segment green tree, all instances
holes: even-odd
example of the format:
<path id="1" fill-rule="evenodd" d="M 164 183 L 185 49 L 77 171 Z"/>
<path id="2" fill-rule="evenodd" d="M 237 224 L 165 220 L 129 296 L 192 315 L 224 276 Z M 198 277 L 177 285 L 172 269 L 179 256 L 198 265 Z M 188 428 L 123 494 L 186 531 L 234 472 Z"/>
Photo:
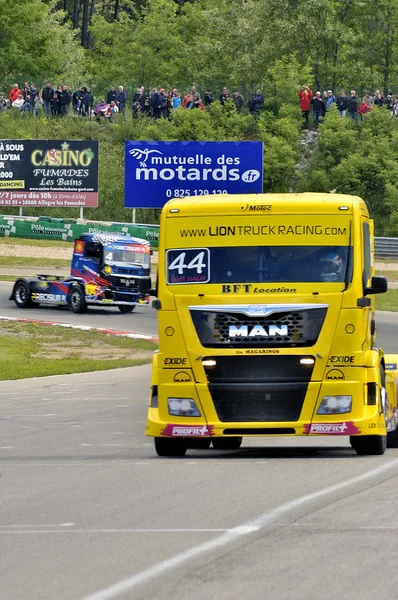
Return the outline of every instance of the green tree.
<path id="1" fill-rule="evenodd" d="M 0 84 L 10 83 L 14 79 L 18 81 L 28 79 L 41 83 L 43 79 L 57 76 L 70 78 L 76 76 L 82 68 L 83 60 L 83 53 L 73 38 L 71 31 L 67 25 L 62 24 L 63 13 L 51 11 L 47 5 L 40 0 L 0 0 Z"/>

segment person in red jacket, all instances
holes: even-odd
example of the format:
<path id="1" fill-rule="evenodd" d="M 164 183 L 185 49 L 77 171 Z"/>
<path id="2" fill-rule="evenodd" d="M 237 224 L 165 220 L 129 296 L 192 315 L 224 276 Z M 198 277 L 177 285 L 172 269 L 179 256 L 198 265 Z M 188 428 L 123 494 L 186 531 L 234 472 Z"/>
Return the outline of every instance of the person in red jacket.
<path id="1" fill-rule="evenodd" d="M 18 84 L 16 82 L 11 89 L 9 93 L 9 98 L 11 106 L 13 102 L 18 99 L 19 95 L 22 95 L 22 91 L 19 88 Z"/>
<path id="2" fill-rule="evenodd" d="M 307 86 L 303 85 L 301 90 L 299 91 L 300 103 L 300 107 L 304 121 L 304 127 L 308 127 L 309 116 L 311 105 L 311 101 L 313 94 L 312 90 Z"/>
<path id="3" fill-rule="evenodd" d="M 359 104 L 358 109 L 358 113 L 360 116 L 360 121 L 363 121 L 364 119 L 364 114 L 365 114 L 371 111 L 371 107 L 363 98 L 363 101 Z"/>

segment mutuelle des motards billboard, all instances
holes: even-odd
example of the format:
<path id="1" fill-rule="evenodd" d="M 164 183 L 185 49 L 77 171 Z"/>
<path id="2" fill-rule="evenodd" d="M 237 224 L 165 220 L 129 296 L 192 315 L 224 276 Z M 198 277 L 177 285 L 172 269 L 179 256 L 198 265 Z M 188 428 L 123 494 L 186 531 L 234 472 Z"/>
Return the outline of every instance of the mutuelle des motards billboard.
<path id="1" fill-rule="evenodd" d="M 263 165 L 263 142 L 181 142 L 145 141 L 127 141 L 125 151 L 125 207 L 134 208 L 161 208 L 169 199 L 186 196 L 195 196 L 224 194 L 262 193 Z"/>
<path id="2" fill-rule="evenodd" d="M 32 140 L 0 140 L 0 206 L 63 207 L 98 207 L 98 141 Z"/>

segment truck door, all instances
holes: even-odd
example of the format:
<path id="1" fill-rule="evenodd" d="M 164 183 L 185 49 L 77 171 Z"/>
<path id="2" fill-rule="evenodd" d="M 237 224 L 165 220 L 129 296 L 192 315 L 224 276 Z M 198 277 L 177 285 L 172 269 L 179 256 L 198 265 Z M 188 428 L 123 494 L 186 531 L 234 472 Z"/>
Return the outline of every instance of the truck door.
<path id="1" fill-rule="evenodd" d="M 373 230 L 374 232 L 373 223 L 374 222 L 362 217 L 361 223 L 362 227 L 362 260 L 363 266 L 362 277 L 363 291 L 367 287 L 371 285 L 371 280 L 374 273 L 373 254 Z M 375 326 L 374 303 L 374 296 L 372 295 L 365 298 L 369 301 L 369 305 L 364 305 L 363 310 L 367 312 L 366 317 L 369 325 L 367 329 L 367 341 L 370 346 L 374 343 Z"/>

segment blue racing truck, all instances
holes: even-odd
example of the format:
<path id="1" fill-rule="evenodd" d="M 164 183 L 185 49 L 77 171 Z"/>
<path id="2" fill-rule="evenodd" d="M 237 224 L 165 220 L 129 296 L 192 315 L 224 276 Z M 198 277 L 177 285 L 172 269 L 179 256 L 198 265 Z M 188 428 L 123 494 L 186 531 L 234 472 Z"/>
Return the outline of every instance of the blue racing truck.
<path id="1" fill-rule="evenodd" d="M 10 300 L 14 300 L 18 308 L 25 308 L 42 304 L 60 306 L 69 306 L 74 313 L 84 313 L 88 305 L 115 306 L 123 313 L 128 313 L 134 310 L 136 305 L 149 303 L 151 284 L 150 272 L 151 248 L 149 242 L 135 237 L 85 233 L 75 240 L 70 276 L 64 277 L 53 275 L 37 275 L 33 277 L 21 277 L 15 282 Z"/>

